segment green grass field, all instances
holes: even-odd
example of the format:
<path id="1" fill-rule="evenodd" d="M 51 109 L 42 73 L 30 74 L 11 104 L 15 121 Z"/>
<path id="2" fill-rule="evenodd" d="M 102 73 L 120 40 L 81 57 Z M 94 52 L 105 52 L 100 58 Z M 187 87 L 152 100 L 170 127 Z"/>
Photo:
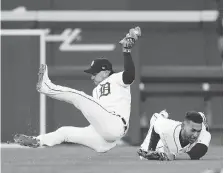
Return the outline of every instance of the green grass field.
<path id="1" fill-rule="evenodd" d="M 210 168 L 221 168 L 222 166 L 223 158 L 222 147 L 213 145 L 209 149 L 208 153 L 202 160 L 194 161 L 178 160 L 170 162 L 140 160 L 136 153 L 137 148 L 128 146 L 118 146 L 112 150 L 106 153 L 101 154 L 94 151 L 83 146 L 69 145 L 63 145 L 50 148 L 39 148 L 35 149 L 31 148 L 2 148 L 1 150 L 2 173 L 200 173 L 204 170 Z"/>

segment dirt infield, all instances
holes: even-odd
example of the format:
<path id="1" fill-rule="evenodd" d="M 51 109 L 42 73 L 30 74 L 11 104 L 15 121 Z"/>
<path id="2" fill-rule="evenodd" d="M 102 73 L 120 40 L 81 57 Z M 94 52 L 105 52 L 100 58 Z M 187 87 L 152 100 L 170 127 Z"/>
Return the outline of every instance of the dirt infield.
<path id="1" fill-rule="evenodd" d="M 100 154 L 93 151 L 87 148 L 82 146 L 66 145 L 56 146 L 52 148 L 41 148 L 37 149 L 27 148 L 1 148 L 2 160 L 2 173 L 136 173 L 200 173 L 204 170 L 208 168 L 218 168 L 222 167 L 222 162 L 223 158 L 221 146 L 211 146 L 208 153 L 202 160 L 196 161 L 184 161 L 182 160 L 169 162 L 155 161 L 141 161 L 138 157 L 136 153 L 137 148 L 128 146 L 119 146 L 107 153 Z"/>

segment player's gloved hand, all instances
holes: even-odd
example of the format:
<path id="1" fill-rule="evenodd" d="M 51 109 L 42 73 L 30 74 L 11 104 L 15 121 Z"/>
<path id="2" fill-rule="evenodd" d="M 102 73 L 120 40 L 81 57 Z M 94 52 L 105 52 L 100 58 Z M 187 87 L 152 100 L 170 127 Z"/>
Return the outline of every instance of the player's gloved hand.
<path id="1" fill-rule="evenodd" d="M 137 152 L 140 157 L 143 158 L 147 159 L 148 160 L 155 160 L 168 161 L 175 160 L 175 155 L 170 153 L 168 154 L 169 153 L 154 151 L 150 150 L 147 152 L 141 149 L 140 148 Z"/>
<path id="2" fill-rule="evenodd" d="M 140 159 L 145 158 L 146 160 L 147 151 L 145 151 L 140 148 L 139 150 L 138 148 L 137 154 L 139 155 Z"/>
<path id="3" fill-rule="evenodd" d="M 137 27 L 130 29 L 128 34 L 127 34 L 125 38 L 124 38 L 119 42 L 122 46 L 123 48 L 123 52 L 131 52 L 131 50 L 135 43 L 141 35 L 141 31 L 140 27 Z"/>
<path id="4" fill-rule="evenodd" d="M 148 152 L 141 149 L 140 148 L 137 152 L 140 157 L 140 158 L 144 158 L 148 160 L 165 160 L 166 158 L 166 157 L 163 153 L 155 151 L 153 151 L 149 150 Z"/>
<path id="5" fill-rule="evenodd" d="M 147 155 L 146 153 L 146 158 L 149 160 L 159 160 L 164 161 L 165 159 L 165 161 L 169 160 L 169 159 L 166 153 L 162 152 L 154 151 L 148 151 Z"/>
<path id="6" fill-rule="evenodd" d="M 169 161 L 175 160 L 176 156 L 175 154 L 169 153 L 165 153 Z"/>

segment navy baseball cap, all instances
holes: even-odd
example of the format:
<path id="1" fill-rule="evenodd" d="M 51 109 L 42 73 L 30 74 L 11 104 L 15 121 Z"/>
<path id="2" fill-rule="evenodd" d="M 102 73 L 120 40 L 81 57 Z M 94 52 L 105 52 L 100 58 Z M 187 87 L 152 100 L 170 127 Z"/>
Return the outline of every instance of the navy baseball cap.
<path id="1" fill-rule="evenodd" d="M 84 72 L 94 75 L 100 72 L 100 71 L 104 71 L 108 70 L 112 72 L 113 71 L 111 62 L 108 59 L 104 58 L 100 58 L 93 60 L 89 69 L 85 70 L 84 71 Z"/>

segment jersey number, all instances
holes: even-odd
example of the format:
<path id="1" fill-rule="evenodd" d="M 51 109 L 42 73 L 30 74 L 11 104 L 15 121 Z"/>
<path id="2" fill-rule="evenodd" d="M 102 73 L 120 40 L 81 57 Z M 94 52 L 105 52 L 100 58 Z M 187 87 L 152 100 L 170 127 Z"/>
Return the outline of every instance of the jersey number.
<path id="1" fill-rule="evenodd" d="M 101 86 L 100 91 L 100 97 L 109 95 L 111 93 L 110 90 L 110 84 L 111 83 L 107 82 L 104 84 L 99 85 Z"/>

